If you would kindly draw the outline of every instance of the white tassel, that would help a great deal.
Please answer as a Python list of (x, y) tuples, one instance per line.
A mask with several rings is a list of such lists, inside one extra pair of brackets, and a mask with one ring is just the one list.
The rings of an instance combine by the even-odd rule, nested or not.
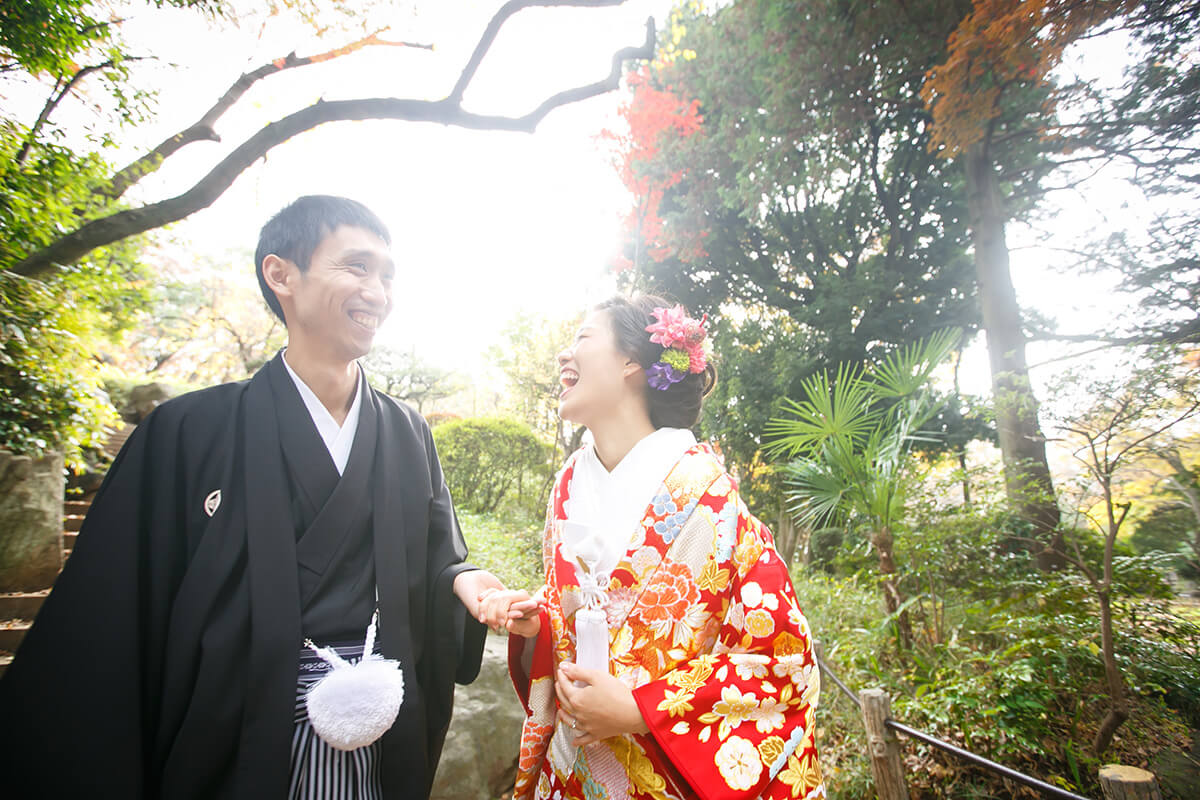
[(349, 751), (371, 744), (393, 726), (404, 697), (404, 681), (399, 662), (373, 654), (378, 615), (377, 611), (368, 628), (364, 641), (363, 658), (353, 666), (329, 647), (318, 647), (309, 640), (304, 643), (330, 665), (330, 669), (323, 678), (311, 687), (306, 694), (306, 705), (309, 720), (318, 736), (335, 749)]

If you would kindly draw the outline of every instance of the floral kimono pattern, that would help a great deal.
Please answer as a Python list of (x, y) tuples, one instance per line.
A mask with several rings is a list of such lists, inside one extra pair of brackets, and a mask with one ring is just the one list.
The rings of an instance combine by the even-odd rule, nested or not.
[(510, 672), (528, 715), (523, 730), (515, 798), (640, 799), (824, 798), (825, 794), (814, 737), (819, 678), (808, 624), (797, 603), (786, 566), (775, 550), (770, 533), (745, 507), (733, 482), (707, 444), (697, 444), (680, 459), (654, 497), (607, 586), (610, 672), (630, 687), (651, 734), (617, 736), (580, 748), (571, 744), (575, 733), (555, 720), (554, 668), (575, 656), (574, 614), (584, 604), (574, 566), (562, 557), (558, 539), (576, 456), (563, 468), (550, 501), (543, 552), (547, 586), (540, 635), (533, 641), (531, 662), (520, 637), (510, 637)]

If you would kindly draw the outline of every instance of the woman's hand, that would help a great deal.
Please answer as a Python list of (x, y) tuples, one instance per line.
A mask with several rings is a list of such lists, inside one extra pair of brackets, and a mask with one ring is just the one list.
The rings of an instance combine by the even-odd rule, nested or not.
[(603, 671), (583, 669), (570, 662), (563, 662), (556, 673), (555, 687), (559, 702), (558, 718), (574, 730), (576, 734), (573, 745), (581, 746), (626, 733), (648, 733), (649, 730), (633, 697), (632, 690), (618, 679)]
[(496, 632), (502, 628), (513, 634), (528, 638), (536, 637), (540, 630), (540, 617), (537, 597), (531, 597), (525, 590), (500, 590), (488, 589), (479, 597), (480, 605), (479, 619)]

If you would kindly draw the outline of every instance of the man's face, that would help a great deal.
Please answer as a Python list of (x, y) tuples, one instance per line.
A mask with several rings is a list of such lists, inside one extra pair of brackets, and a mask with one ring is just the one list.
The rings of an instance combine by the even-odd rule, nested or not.
[(288, 328), (289, 340), (296, 343), (297, 337), (303, 337), (306, 346), (333, 359), (348, 362), (365, 355), (370, 349), (377, 327), (383, 323), (392, 308), (392, 286), (395, 270), (388, 245), (375, 234), (361, 228), (340, 225), (322, 241), (313, 252), (308, 270), (289, 282), (292, 288)]

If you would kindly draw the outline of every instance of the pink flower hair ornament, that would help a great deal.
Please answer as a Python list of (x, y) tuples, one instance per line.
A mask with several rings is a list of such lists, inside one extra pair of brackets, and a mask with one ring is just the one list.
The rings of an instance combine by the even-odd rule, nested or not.
[(699, 320), (689, 317), (681, 304), (670, 308), (656, 308), (651, 311), (656, 321), (644, 329), (651, 334), (650, 340), (665, 347), (661, 359), (646, 370), (648, 384), (656, 390), (664, 391), (672, 385), (681, 381), (689, 374), (700, 374), (706, 369), (708, 354), (705, 348), (707, 335), (706, 324), (708, 319), (706, 314)]

